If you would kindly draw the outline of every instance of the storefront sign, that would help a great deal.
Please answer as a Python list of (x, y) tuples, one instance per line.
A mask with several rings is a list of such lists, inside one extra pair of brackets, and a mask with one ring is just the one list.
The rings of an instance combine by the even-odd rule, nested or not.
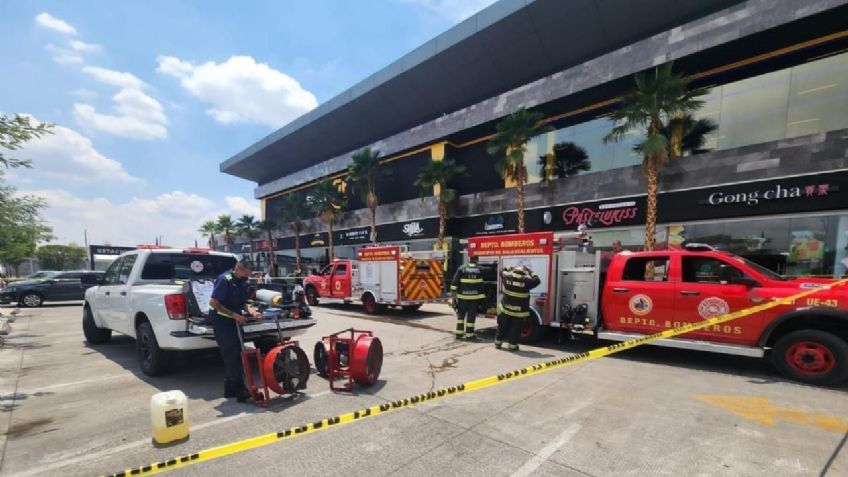
[(468, 250), (469, 255), (476, 256), (526, 255), (539, 255), (552, 253), (553, 239), (553, 233), (549, 232), (541, 232), (539, 233), (529, 233), (518, 236), (500, 237), (474, 237), (469, 239)]
[(106, 245), (89, 245), (89, 251), (91, 255), (120, 255), (125, 252), (135, 250), (135, 247), (118, 247)]
[(344, 230), (337, 233), (337, 243), (343, 245), (350, 244), (363, 243), (370, 240), (370, 228), (358, 228), (354, 229)]
[[(505, 213), (490, 215), (484, 215), (473, 217), (465, 217), (454, 219), (450, 222), (451, 234), (463, 237), (516, 233), (518, 229), (517, 213), (513, 212), (505, 212)], [(526, 227), (527, 230), (533, 230), (535, 225), (538, 221), (528, 213), (525, 217), (527, 222)]]
[(493, 232), (500, 231), (504, 229), (504, 219), (503, 215), (494, 215), (489, 217), (486, 221), (484, 225), (484, 232)]
[[(597, 201), (559, 206), (547, 209), (537, 209), (528, 213), (540, 218), (541, 228), (549, 230), (569, 230), (576, 231), (580, 225), (586, 225), (589, 230), (601, 228), (639, 225), (644, 224), (645, 196), (602, 201)], [(545, 213), (549, 214), (550, 220), (545, 220)]]
[(397, 260), (400, 250), (398, 246), (391, 246), (389, 247), (369, 247), (360, 249), (357, 255), (359, 260), (367, 262), (370, 261), (378, 261)]
[(324, 233), (317, 233), (309, 239), (309, 246), (314, 247), (321, 247), (327, 245), (326, 234)]
[(629, 201), (601, 204), (596, 207), (579, 205), (566, 207), (562, 213), (562, 217), (563, 223), (567, 226), (585, 224), (590, 227), (596, 224), (600, 224), (606, 226), (613, 226), (635, 219), (639, 210), (634, 200)]
[(659, 194), (658, 210), (659, 222), (690, 221), (700, 219), (709, 219), (792, 213), (829, 210), (844, 208), (848, 200), (845, 191), (848, 186), (848, 172), (834, 172), (722, 186)]
[(422, 237), (425, 233), (421, 223), (416, 221), (403, 224), (402, 229), (403, 233), (409, 238)]
[[(269, 249), (267, 240), (258, 240), (260, 241), (256, 241), (254, 246), (254, 250), (267, 250)], [(274, 249), (277, 247), (277, 239), (273, 239), (271, 242), (271, 248)]]

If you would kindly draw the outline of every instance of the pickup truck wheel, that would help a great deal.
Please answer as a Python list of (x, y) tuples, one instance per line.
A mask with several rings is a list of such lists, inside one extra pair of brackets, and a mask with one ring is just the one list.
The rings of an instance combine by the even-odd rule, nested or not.
[(546, 333), (547, 328), (542, 326), (539, 322), (538, 317), (535, 312), (531, 310), (529, 317), (524, 319), (519, 339), (520, 343), (527, 343), (527, 344), (536, 342), (542, 339)]
[(112, 332), (111, 329), (105, 329), (97, 327), (94, 321), (93, 315), (89, 307), (87, 305), (83, 310), (83, 314), (82, 325), (85, 338), (88, 343), (94, 345), (106, 343), (110, 340)]
[(153, 376), (161, 375), (169, 369), (171, 362), (171, 358), (170, 353), (159, 348), (152, 326), (147, 322), (143, 322), (138, 326), (136, 336), (136, 344), (139, 361), (142, 370), (146, 375)]
[(783, 375), (792, 379), (815, 385), (830, 385), (837, 384), (848, 379), (848, 342), (831, 333), (818, 330), (800, 330), (788, 334), (779, 339), (773, 348), (771, 357), (774, 365)]
[(307, 302), (310, 306), (315, 306), (319, 304), (319, 300), (317, 290), (311, 286), (306, 289), (305, 293)]
[(26, 307), (40, 307), (43, 303), (43, 299), (41, 295), (37, 293), (33, 292), (28, 292), (20, 297), (19, 302), (20, 305)]

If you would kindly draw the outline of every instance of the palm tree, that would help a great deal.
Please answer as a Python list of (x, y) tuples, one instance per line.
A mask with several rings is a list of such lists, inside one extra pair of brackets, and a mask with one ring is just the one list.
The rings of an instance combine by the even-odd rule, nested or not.
[(324, 179), (319, 181), (316, 187), (311, 191), (308, 203), (310, 208), (316, 216), (322, 219), (327, 224), (328, 232), (328, 245), (329, 259), (333, 261), (334, 255), (334, 245), (333, 226), (337, 217), (343, 210), (346, 203), (346, 199), (344, 195), (330, 179)]
[[(674, 122), (675, 118), (685, 118), (686, 114), (696, 110), (704, 104), (698, 97), (704, 94), (704, 90), (689, 90), (690, 80), (672, 72), (672, 62), (655, 68), (650, 74), (639, 73), (635, 77), (636, 89), (623, 96), (621, 107), (609, 114), (615, 125), (604, 139), (605, 142), (621, 141), (630, 130), (641, 129), (647, 131), (644, 140), (638, 145), (643, 155), (642, 167), (647, 179), (647, 199), (645, 245), (645, 250), (654, 250), (657, 210), (658, 177), (668, 160), (679, 157), (681, 153), (682, 131), (681, 122)], [(675, 126), (670, 138), (663, 134), (663, 130), (670, 126)]]
[(229, 246), (232, 245), (233, 240), (232, 231), (236, 228), (236, 224), (230, 216), (226, 214), (222, 214), (217, 217), (216, 223), (219, 233), (223, 233), (226, 247), (226, 251), (229, 251)]
[(252, 263), (253, 260), (253, 241), (259, 236), (259, 232), (257, 228), (258, 223), (254, 216), (245, 214), (240, 217), (236, 223), (236, 227), (238, 234), (248, 239), (250, 259)]
[(296, 193), (291, 193), (283, 198), (279, 206), (277, 218), (281, 224), (285, 226), (295, 234), (295, 270), (301, 270), (301, 257), (300, 236), (304, 229), (304, 225), (302, 221), (307, 217), (309, 210), (304, 201)]
[(535, 137), (554, 129), (543, 122), (543, 114), (536, 112), (529, 112), (523, 107), (499, 122), (496, 127), (497, 132), (488, 144), (487, 150), (491, 155), (500, 156), (495, 167), (505, 180), (510, 180), (516, 184), (518, 203), (518, 227), (519, 233), (523, 233), (525, 228), (525, 213), (524, 209), (525, 195), (525, 184), (527, 180), (527, 171), (524, 162), (524, 157), (526, 150), (526, 144)]
[(448, 188), (447, 185), (451, 180), (461, 175), (466, 175), (466, 167), (461, 165), (456, 164), (453, 160), (447, 159), (439, 161), (430, 161), (422, 168), (414, 183), (417, 186), (421, 188), (421, 193), (422, 199), (426, 196), (430, 195), (434, 192), (434, 187), (438, 186), (439, 204), (439, 227), (438, 244), (439, 250), (443, 248), (447, 216), (448, 214), (448, 205), (456, 198), (456, 190)]
[[(562, 142), (554, 145), (552, 149), (553, 152), (539, 157), (539, 164), (545, 172), (541, 180), (548, 180), (554, 177), (559, 178), (563, 178), (576, 175), (581, 171), (587, 171), (591, 170), (591, 163), (584, 148), (572, 142)], [(548, 161), (552, 155), (553, 162), (553, 166), (551, 171), (547, 171)]]
[(380, 160), (380, 152), (367, 147), (355, 153), (352, 157), (352, 162), (348, 169), (348, 181), (351, 186), (351, 190), (358, 189), (370, 212), (371, 239), (372, 243), (376, 243), (377, 232), (376, 231), (376, 209), (379, 204), (375, 186), (377, 178), (381, 175), (390, 175), (391, 171), (381, 167)]
[(257, 224), (256, 228), (266, 234), (266, 247), (268, 252), (269, 262), (269, 272), (273, 270), (275, 277), (277, 273), (277, 265), (276, 254), (274, 253), (273, 240), (274, 242), (273, 233), (278, 227), (278, 224), (273, 220), (268, 219), (261, 221)]
[(208, 246), (213, 249), (214, 249), (216, 245), (215, 238), (215, 234), (219, 233), (220, 231), (216, 222), (212, 220), (208, 220), (203, 223), (198, 231), (204, 235), (208, 234)]

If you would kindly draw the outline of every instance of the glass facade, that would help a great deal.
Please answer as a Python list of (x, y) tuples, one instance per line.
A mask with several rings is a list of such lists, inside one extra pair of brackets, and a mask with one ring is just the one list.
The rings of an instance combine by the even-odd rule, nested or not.
[[(718, 126), (717, 130), (705, 137), (705, 149), (727, 149), (840, 129), (848, 128), (848, 53), (842, 53), (789, 68), (715, 87), (702, 97), (705, 105), (693, 115), (697, 119), (708, 118)], [(604, 116), (584, 123), (570, 126), (536, 137), (528, 144), (525, 162), (531, 183), (540, 181), (544, 168), (538, 157), (551, 153), (555, 144), (562, 142), (573, 142), (586, 150), (592, 165), (591, 171), (600, 171), (641, 164), (641, 155), (633, 151), (633, 146), (643, 138), (643, 131), (631, 131), (623, 142), (604, 144), (603, 139), (612, 127), (612, 122)]]
[[(743, 222), (738, 221), (674, 224), (658, 226), (656, 239), (658, 247), (681, 246), (685, 243), (705, 243), (742, 256), (787, 276), (805, 276), (842, 277), (848, 275), (848, 213), (839, 213), (831, 215), (776, 217), (744, 220), (744, 226), (740, 226)], [(644, 241), (644, 227), (625, 229), (591, 231), (592, 238), (596, 248), (609, 249), (615, 240), (620, 241), (626, 250), (639, 251)]]

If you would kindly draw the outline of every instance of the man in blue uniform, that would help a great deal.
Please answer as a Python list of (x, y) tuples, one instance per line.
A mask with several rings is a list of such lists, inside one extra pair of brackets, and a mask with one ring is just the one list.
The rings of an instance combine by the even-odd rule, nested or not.
[(244, 313), (259, 318), (258, 312), (247, 305), (249, 294), (248, 280), (252, 270), (252, 265), (248, 262), (242, 261), (237, 263), (233, 270), (225, 272), (216, 278), (210, 302), (210, 318), (213, 324), (215, 339), (220, 349), (223, 358), (225, 370), (225, 389), (224, 394), (226, 398), (236, 397), (239, 402), (246, 402), (249, 398), (249, 393), (244, 383), (243, 368), (241, 357), (242, 343), (238, 328), (246, 323), (247, 319)]

